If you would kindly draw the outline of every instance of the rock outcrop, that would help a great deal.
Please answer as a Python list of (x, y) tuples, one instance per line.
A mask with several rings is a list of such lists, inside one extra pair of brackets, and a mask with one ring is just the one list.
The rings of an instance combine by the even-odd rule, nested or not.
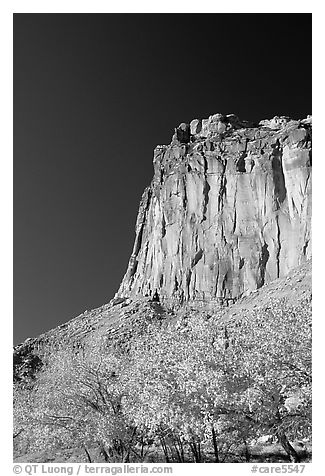
[(199, 303), (225, 303), (254, 291), (274, 279), (286, 276), (290, 270), (306, 261), (311, 255), (311, 116), (303, 120), (292, 120), (287, 117), (276, 117), (256, 124), (241, 120), (235, 115), (215, 114), (204, 120), (194, 120), (189, 124), (182, 123), (175, 131), (170, 145), (157, 146), (154, 152), (154, 177), (150, 186), (144, 191), (137, 219), (135, 243), (126, 273), (116, 296), (121, 298), (151, 296), (167, 305), (175, 306), (184, 302)]

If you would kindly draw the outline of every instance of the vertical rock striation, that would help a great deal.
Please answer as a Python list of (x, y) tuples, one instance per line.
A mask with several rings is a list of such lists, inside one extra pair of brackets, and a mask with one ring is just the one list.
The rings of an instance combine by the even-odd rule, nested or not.
[(169, 145), (156, 147), (154, 154), (154, 177), (151, 184), (143, 193), (136, 225), (136, 237), (128, 268), (117, 294), (121, 297), (157, 296), (164, 303), (174, 305), (186, 302), (211, 302), (235, 299), (242, 295), (253, 291), (276, 278), (285, 276), (292, 268), (302, 263), (311, 256), (311, 117), (299, 121), (284, 117), (278, 117), (255, 124), (240, 120), (234, 115), (216, 114), (205, 120), (194, 120), (189, 124), (182, 123), (176, 130)]

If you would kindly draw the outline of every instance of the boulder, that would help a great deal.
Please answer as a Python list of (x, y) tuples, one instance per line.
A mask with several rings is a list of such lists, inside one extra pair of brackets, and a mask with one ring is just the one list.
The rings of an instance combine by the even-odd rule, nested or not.
[(173, 137), (173, 140), (175, 140), (181, 143), (181, 144), (185, 143), (185, 144), (190, 142), (191, 135), (190, 130), (190, 125), (185, 123), (181, 123), (176, 129), (175, 127), (175, 133)]
[(263, 445), (272, 444), (274, 441), (274, 435), (263, 435), (256, 440), (256, 444)]

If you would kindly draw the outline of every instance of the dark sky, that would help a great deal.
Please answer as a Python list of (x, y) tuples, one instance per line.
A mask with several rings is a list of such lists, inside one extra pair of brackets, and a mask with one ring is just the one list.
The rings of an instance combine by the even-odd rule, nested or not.
[(181, 122), (206, 117), (216, 112), (233, 113), (245, 119), (258, 120), (284, 114), (300, 119), (311, 113), (311, 14), (14, 14), (14, 343), (37, 335), (89, 309), (98, 307), (112, 298), (125, 271), (133, 243), (135, 222), (140, 196), (152, 178), (152, 152), (155, 145), (169, 143), (174, 127)]

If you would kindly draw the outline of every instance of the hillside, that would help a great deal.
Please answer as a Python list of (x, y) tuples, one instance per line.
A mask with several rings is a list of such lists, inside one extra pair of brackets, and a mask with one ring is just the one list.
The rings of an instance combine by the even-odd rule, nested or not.
[[(99, 346), (118, 339), (127, 342), (128, 338), (135, 334), (144, 332), (151, 321), (179, 325), (183, 315), (201, 313), (195, 307), (185, 306), (177, 313), (164, 308), (151, 298), (144, 298), (136, 301), (117, 300), (82, 314), (62, 325), (45, 333), (34, 339), (29, 339), (14, 348), (14, 379), (18, 380), (26, 375), (27, 379), (33, 372), (33, 361), (37, 362), (38, 358), (46, 364), (49, 357), (57, 350), (68, 348), (78, 349), (94, 343)], [(312, 292), (311, 260), (306, 263), (296, 268), (284, 278), (276, 280), (248, 296), (240, 299), (232, 305), (222, 307), (218, 306), (210, 310), (204, 310), (222, 322), (231, 322), (250, 312), (266, 308), (276, 300), (282, 298), (291, 306), (303, 302), (311, 302)]]
[[(149, 299), (134, 303), (128, 303), (110, 304), (84, 314), (69, 322), (67, 326), (52, 330), (29, 343), (30, 353), (26, 360), (30, 362), (38, 356), (47, 364), (50, 359), (55, 359), (56, 352), (60, 354), (62, 350), (69, 356), (71, 348), (75, 342), (74, 349), (78, 351), (82, 348), (116, 349), (122, 347), (127, 352), (133, 342), (141, 342), (146, 339), (148, 333), (154, 332), (158, 334), (165, 329), (172, 329), (175, 334), (184, 335), (184, 331), (187, 327), (190, 320), (196, 322), (200, 316), (208, 317), (207, 323), (211, 332), (223, 332), (226, 326), (231, 337), (231, 328), (240, 322), (249, 319), (253, 326), (259, 313), (265, 313), (274, 306), (275, 302), (281, 300), (281, 307), (287, 313), (294, 309), (302, 308), (306, 321), (310, 319), (311, 307), (311, 261), (292, 271), (286, 278), (278, 279), (247, 297), (244, 297), (230, 306), (202, 312), (189, 307), (174, 313), (163, 309), (156, 303)], [(80, 444), (73, 448), (55, 447), (47, 451), (21, 454), (23, 443), (19, 441), (20, 435), (15, 439), (16, 449), (16, 461), (42, 462), (40, 461), (81, 461), (87, 461), (87, 455)], [(286, 456), (282, 448), (273, 444), (268, 446), (252, 446), (251, 451), (255, 456), (256, 461), (263, 460), (263, 454), (268, 452), (271, 460), (286, 461)], [(97, 462), (106, 460), (98, 447), (95, 443), (89, 450)], [(17, 366), (17, 376), (30, 375), (26, 370), (31, 370), (27, 363), (21, 367)], [(308, 437), (303, 447), (310, 449)], [(236, 458), (243, 461), (244, 455), (241, 459), (237, 454)], [(275, 459), (274, 454), (278, 454), (279, 459)], [(308, 335), (306, 340), (308, 348)]]

